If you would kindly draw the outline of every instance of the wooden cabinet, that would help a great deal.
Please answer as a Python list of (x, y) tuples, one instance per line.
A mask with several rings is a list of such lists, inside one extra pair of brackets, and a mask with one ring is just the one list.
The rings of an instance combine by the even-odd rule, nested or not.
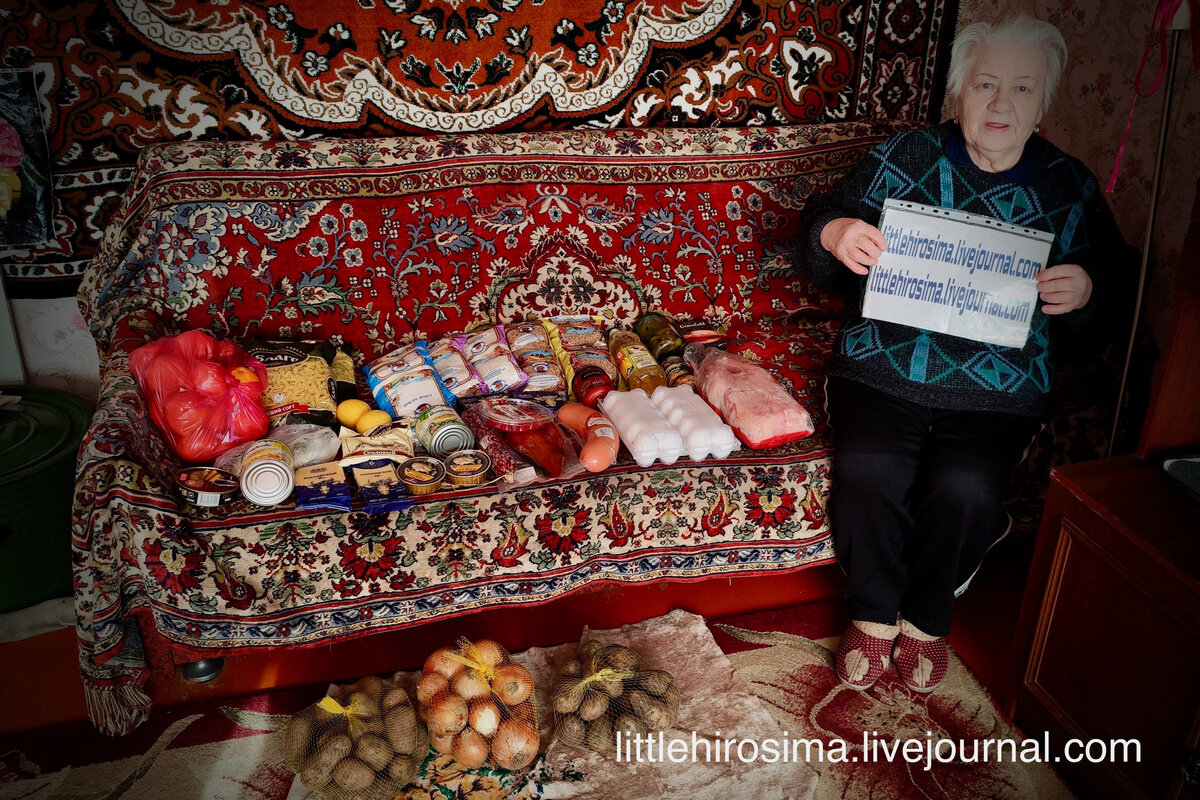
[(1056, 751), (1070, 739), (1137, 739), (1141, 747), (1141, 763), (1055, 764), (1085, 796), (1152, 798), (1200, 798), (1200, 788), (1184, 782), (1182, 767), (1200, 754), (1200, 505), (1170, 483), (1155, 463), (1132, 456), (1064, 467), (1054, 471), (1018, 626), (1017, 651), (1022, 654), (1016, 690), (1015, 722), (1030, 736), (1049, 730)]

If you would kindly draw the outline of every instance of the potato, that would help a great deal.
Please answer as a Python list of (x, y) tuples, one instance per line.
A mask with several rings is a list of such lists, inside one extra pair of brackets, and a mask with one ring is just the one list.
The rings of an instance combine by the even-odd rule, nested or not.
[(381, 770), (387, 766), (395, 754), (395, 750), (382, 738), (373, 734), (369, 734), (360, 738), (355, 745), (355, 756), (370, 767), (374, 771)]
[(399, 705), (410, 705), (410, 701), (407, 693), (402, 689), (396, 688), (388, 691), (384, 694), (380, 703), (381, 711), (385, 713)]
[(285, 760), (288, 768), (295, 772), (299, 772), (303, 766), (311, 742), (313, 731), (312, 715), (305, 710), (294, 715), (289, 719), (284, 731), (284, 738)]
[(601, 648), (597, 653), (597, 660), (604, 666), (620, 672), (629, 672), (639, 670), (641, 665), (640, 658), (636, 652), (631, 649), (618, 645), (608, 645)]
[(582, 664), (586, 672), (588, 666), (593, 660), (596, 654), (602, 646), (599, 642), (590, 641), (583, 644), (579, 647), (575, 658)]
[(578, 680), (571, 678), (565, 678), (555, 685), (553, 696), (553, 704), (555, 711), (561, 714), (571, 713), (577, 710), (587, 694), (587, 686)]
[(649, 727), (642, 718), (632, 713), (627, 713), (622, 714), (616, 718), (613, 725), (614, 733), (620, 732), (623, 740), (632, 738), (636, 736), (644, 736), (650, 733)]
[(299, 773), (302, 783), (311, 790), (318, 792), (322, 792), (330, 783), (332, 779), (332, 770), (334, 765), (320, 766), (313, 764), (309, 764)]
[(607, 753), (615, 750), (615, 742), (611, 723), (607, 717), (601, 717), (587, 724), (586, 735), (586, 744), (588, 748), (601, 753)]
[(378, 700), (380, 695), (371, 695), (358, 691), (353, 691), (350, 695), (346, 706), (349, 710), (350, 715), (363, 722), (379, 718), (381, 714)]
[(419, 764), (414, 758), (407, 755), (400, 754), (394, 757), (387, 768), (387, 776), (391, 779), (405, 786), (414, 779), (417, 773)]
[(673, 677), (670, 673), (659, 670), (649, 670), (640, 673), (636, 680), (639, 688), (654, 696), (660, 697), (666, 692), (668, 688), (675, 685)]
[(606, 713), (609, 706), (609, 697), (603, 692), (599, 691), (589, 690), (579, 707), (578, 714), (582, 720), (591, 722)]
[(617, 679), (594, 681), (591, 685), (613, 698), (620, 697), (624, 692), (625, 688), (623, 680)]
[(321, 737), (310, 761), (309, 765), (322, 770), (331, 770), (336, 763), (348, 756), (353, 748), (353, 743), (348, 735), (335, 731), (330, 731)]
[(667, 709), (670, 721), (667, 727), (675, 725), (678, 720), (681, 706), (681, 693), (676, 685), (672, 684), (663, 695), (662, 699)]
[(557, 739), (567, 745), (579, 747), (585, 747), (586, 725), (576, 714), (567, 714), (559, 718), (557, 726)]
[(427, 742), (422, 743), (425, 728), (417, 722), (415, 711), (409, 705), (397, 705), (390, 709), (384, 717), (384, 730), (388, 742), (397, 753), (412, 754), (425, 749)]
[(374, 771), (364, 763), (354, 758), (346, 758), (337, 763), (333, 770), (333, 779), (336, 785), (350, 792), (361, 792), (371, 785), (375, 778)]
[(560, 668), (559, 675), (567, 677), (582, 677), (582, 666), (578, 660), (573, 659), (573, 660), (567, 662)]
[(630, 693), (628, 697), (629, 704), (634, 713), (644, 721), (650, 731), (660, 731), (669, 728), (675, 721), (665, 702), (639, 690)]

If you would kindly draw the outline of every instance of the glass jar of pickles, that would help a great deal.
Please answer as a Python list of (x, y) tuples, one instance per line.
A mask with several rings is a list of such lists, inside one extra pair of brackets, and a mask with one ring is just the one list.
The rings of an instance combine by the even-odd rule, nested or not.
[(668, 357), (681, 355), (686, 343), (673, 317), (664, 312), (651, 311), (642, 315), (635, 323), (633, 329), (655, 360), (661, 364)]

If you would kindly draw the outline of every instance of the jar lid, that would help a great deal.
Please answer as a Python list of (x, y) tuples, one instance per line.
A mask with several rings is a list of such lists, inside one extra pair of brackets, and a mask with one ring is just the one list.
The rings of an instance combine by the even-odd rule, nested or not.
[(91, 407), (82, 398), (62, 390), (22, 385), (8, 385), (0, 388), (5, 395), (13, 395), (20, 398), (18, 402), (0, 409), (0, 484), (12, 483), (26, 476), (48, 469), (65, 460), (73, 462), (93, 414)]

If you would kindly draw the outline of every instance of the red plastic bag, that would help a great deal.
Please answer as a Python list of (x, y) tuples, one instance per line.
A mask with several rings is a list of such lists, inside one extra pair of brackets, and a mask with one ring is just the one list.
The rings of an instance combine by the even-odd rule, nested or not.
[(268, 433), (269, 421), (259, 398), (267, 383), (266, 367), (237, 344), (217, 340), (205, 331), (193, 330), (174, 336), (168, 336), (139, 347), (130, 355), (130, 367), (146, 398), (152, 420), (164, 435), (168, 444), (183, 460), (194, 463), (207, 462), (240, 443), (261, 438)]

